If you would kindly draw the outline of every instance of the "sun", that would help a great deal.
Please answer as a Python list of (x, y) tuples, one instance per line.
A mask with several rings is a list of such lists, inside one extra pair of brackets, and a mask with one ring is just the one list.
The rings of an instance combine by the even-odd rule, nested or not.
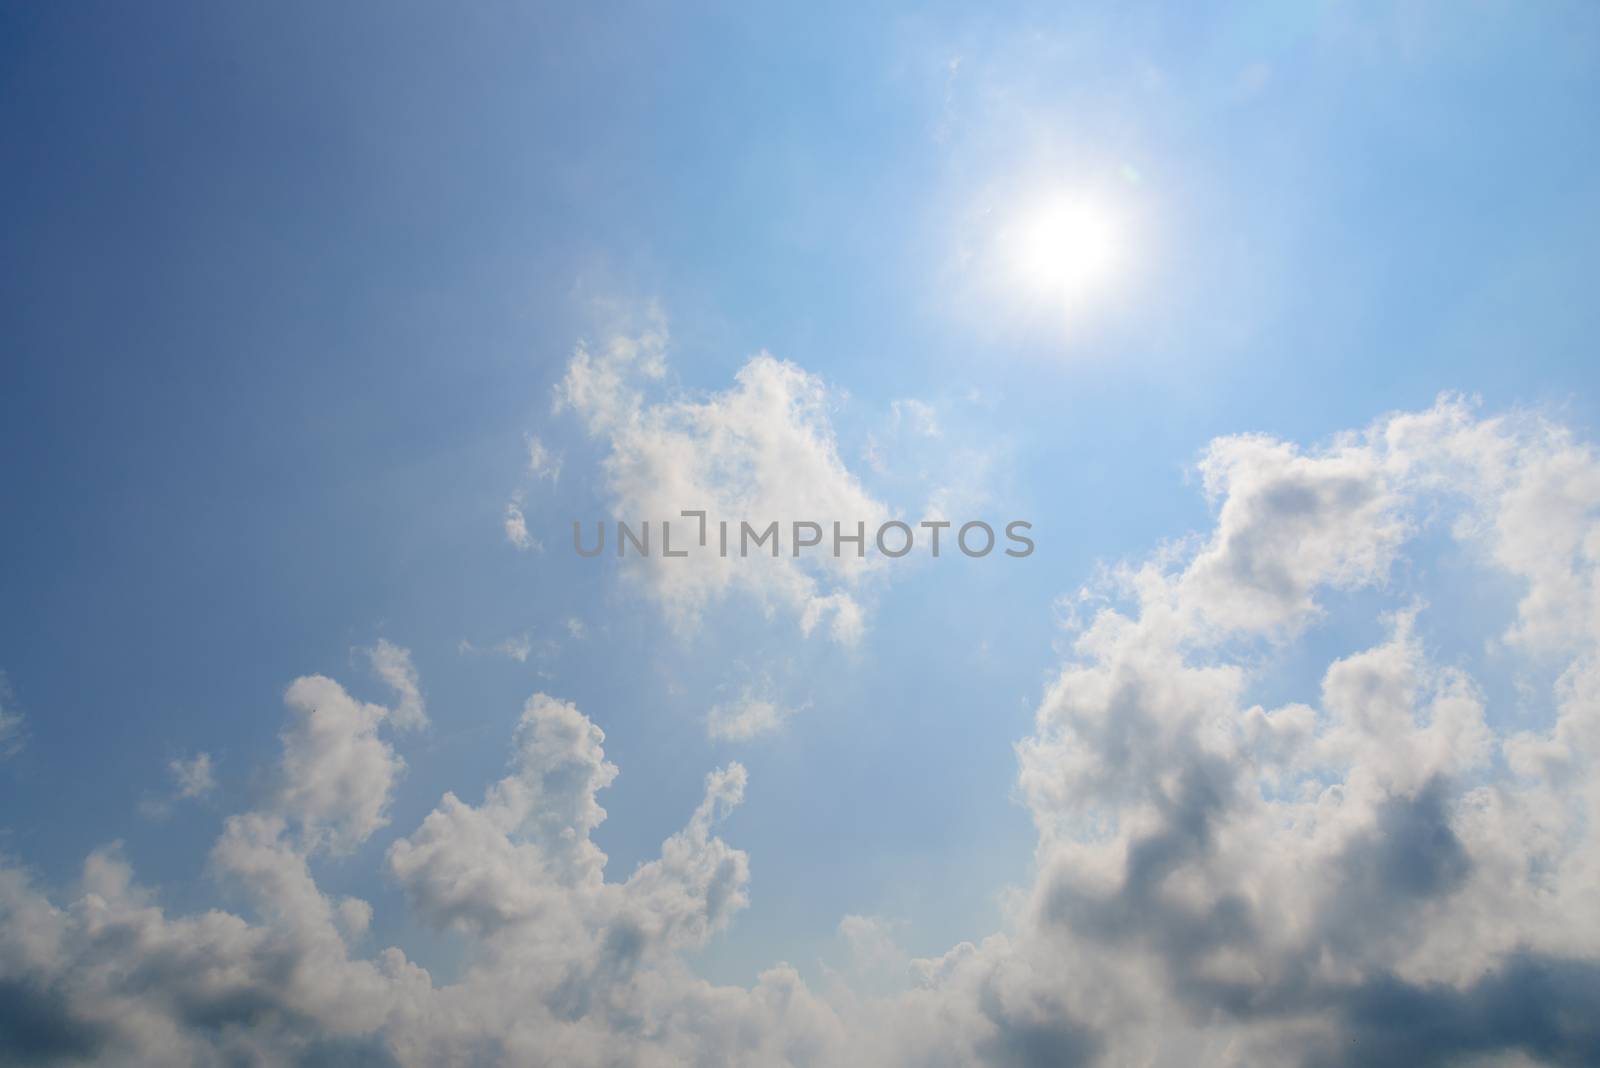
[(1115, 214), (1107, 205), (1088, 196), (1068, 194), (1046, 198), (1019, 213), (1005, 234), (1006, 257), (1014, 276), (1013, 283), (1034, 299), (1074, 310), (1109, 286), (1123, 264), (1123, 235)]

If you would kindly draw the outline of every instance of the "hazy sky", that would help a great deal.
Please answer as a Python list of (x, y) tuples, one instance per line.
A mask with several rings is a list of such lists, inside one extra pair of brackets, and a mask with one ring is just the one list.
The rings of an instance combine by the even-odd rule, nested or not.
[[(0, 1061), (139, 1063), (964, 1064), (1579, 1064), (1599, 1055), (1600, 877), (1600, 510), (1595, 278), (1600, 272), (1600, 10), (1583, 3), (799, 6), (0, 4)], [(1031, 522), (1033, 555), (848, 560), (580, 559), (572, 521), (667, 519), (695, 507), (735, 520)]]

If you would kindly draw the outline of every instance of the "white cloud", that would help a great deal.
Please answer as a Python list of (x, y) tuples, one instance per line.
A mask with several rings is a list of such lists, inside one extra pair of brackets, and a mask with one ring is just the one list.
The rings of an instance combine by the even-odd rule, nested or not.
[(281, 783), (274, 808), (302, 825), (307, 843), (347, 851), (387, 823), (386, 809), (393, 786), (405, 764), (388, 742), (378, 736), (378, 729), (389, 710), (353, 699), (339, 684), (321, 675), (298, 678), (287, 690), (284, 701), (294, 716), (282, 735)]
[(844, 942), (848, 953), (849, 981), (852, 989), (880, 994), (904, 989), (910, 976), (911, 958), (897, 943), (893, 931), (904, 923), (881, 917), (848, 914), (838, 923), (837, 932)]
[(5, 759), (16, 755), (22, 749), (22, 729), (24, 721), (20, 713), (14, 713), (0, 709), (0, 759)]
[[(1600, 616), (1593, 612), (1600, 553), (1600, 457), (1534, 418), (1485, 419), (1448, 398), (1427, 412), (1389, 417), (1324, 449), (1301, 450), (1258, 438), (1219, 441), (1204, 463), (1217, 504), (1215, 528), (1111, 574), (1112, 587), (1082, 599), (1075, 640), (1019, 749), (1018, 792), (1038, 826), (1037, 879), (1010, 907), (1003, 932), (907, 963), (908, 988), (813, 992), (784, 964), (745, 987), (713, 987), (683, 963), (747, 904), (749, 858), (717, 837), (718, 821), (743, 798), (747, 775), (737, 763), (712, 772), (688, 821), (625, 880), (608, 880), (593, 833), (605, 817), (597, 796), (616, 777), (599, 728), (574, 705), (539, 693), (525, 704), (508, 770), (474, 805), (446, 793), (421, 824), (388, 844), (388, 867), (419, 919), (459, 937), (464, 961), (457, 979), (441, 983), (392, 947), (360, 959), (350, 945), (373, 929), (370, 904), (321, 892), (311, 869), (320, 849), (350, 848), (382, 829), (400, 759), (378, 734), (391, 715), (318, 676), (291, 685), (279, 789), (258, 809), (229, 817), (212, 854), (212, 870), (248, 895), (253, 919), (218, 911), (168, 917), (114, 848), (95, 852), (60, 906), (15, 866), (0, 865), (0, 1020), (27, 1020), (26, 1031), (0, 1028), (0, 1057), (143, 1065), (301, 1062), (828, 1065), (1580, 1064), (1600, 1046), (1600, 912)], [(1312, 702), (1265, 708), (1250, 699), (1254, 664), (1300, 638), (1330, 593), (1365, 585), (1381, 593), (1389, 566), (1438, 524), (1525, 590), (1496, 653), (1556, 669), (1551, 721), (1507, 732), (1464, 666), (1438, 662), (1425, 636), (1427, 608), (1409, 603), (1386, 609), (1380, 638), (1331, 658)], [(839, 924), (862, 976), (898, 971), (902, 955), (884, 922), (854, 915)], [(1530, 501), (1547, 510), (1546, 523), (1525, 520)]]
[(409, 651), (380, 638), (374, 646), (366, 651), (375, 672), (399, 699), (390, 714), (391, 722), (400, 729), (413, 729), (427, 726), (428, 720), (418, 675)]
[(728, 741), (743, 741), (777, 731), (793, 714), (793, 710), (779, 703), (770, 696), (760, 694), (748, 688), (736, 699), (717, 704), (709, 710), (706, 721), (708, 737)]
[(175, 758), (168, 763), (168, 770), (174, 784), (176, 798), (185, 800), (202, 798), (213, 792), (216, 786), (211, 757), (208, 752), (201, 752), (189, 759)]
[(529, 699), (518, 728), (513, 773), (490, 787), (483, 804), (475, 808), (447, 794), (414, 834), (392, 845), (389, 866), (418, 912), (438, 927), (457, 927), (488, 937), (505, 927), (532, 921), (562, 906), (562, 887), (593, 884), (602, 878), (603, 856), (587, 837), (606, 815), (594, 796), (614, 779), (617, 769), (603, 759), (603, 734), (573, 706), (541, 694)]
[(979, 515), (992, 504), (997, 476), (998, 461), (994, 451), (959, 447), (946, 450), (947, 468), (933, 484), (922, 510), (924, 519), (936, 521), (941, 520), (960, 524), (965, 517)]
[[(353, 847), (380, 825), (399, 760), (372, 736), (387, 710), (353, 701), (333, 680), (308, 676), (293, 683), (285, 699), (293, 718), (284, 732), (279, 787), (260, 809), (230, 816), (211, 854), (212, 870), (248, 894), (260, 923), (216, 910), (173, 919), (154, 904), (114, 845), (87, 857), (80, 888), (69, 908), (58, 909), (17, 869), (0, 865), (0, 994), (6, 1018), (28, 1020), (24, 1032), (0, 1027), (0, 1059), (50, 1062), (62, 1059), (119, 1065), (202, 1064), (233, 1060), (273, 1063), (347, 1059), (384, 1049), (375, 1032), (427, 977), (393, 948), (371, 961), (351, 960), (343, 938), (364, 931), (371, 907), (357, 898), (329, 899), (318, 889), (308, 867), (308, 855), (321, 847)], [(204, 783), (199, 758), (184, 765), (190, 786)]]
[(528, 434), (525, 439), (527, 454), (527, 471), (534, 479), (555, 482), (559, 479), (563, 459), (561, 454), (551, 452), (536, 435)]
[(283, 750), (271, 815), (298, 826), (302, 846), (307, 852), (325, 848), (338, 852), (351, 850), (388, 822), (387, 809), (393, 788), (406, 764), (378, 731), (387, 723), (398, 729), (416, 729), (428, 723), (418, 678), (409, 651), (382, 639), (365, 652), (377, 674), (399, 698), (393, 709), (356, 700), (335, 681), (320, 675), (297, 678), (283, 697), (292, 717), (280, 736)]
[[(630, 566), (672, 621), (685, 631), (695, 627), (707, 605), (737, 592), (793, 614), (806, 634), (825, 622), (835, 641), (854, 642), (865, 624), (857, 586), (874, 561), (822, 553), (795, 560), (788, 550), (793, 521), (820, 522), (830, 539), (834, 521), (848, 534), (864, 523), (868, 542), (887, 513), (841, 462), (828, 412), (832, 400), (824, 383), (795, 365), (761, 352), (742, 367), (730, 389), (699, 398), (679, 397), (649, 402), (643, 388), (664, 375), (667, 332), (658, 315), (641, 335), (614, 337), (597, 353), (580, 344), (556, 393), (556, 409), (573, 409), (610, 448), (603, 467), (614, 517), (634, 523), (671, 521), (682, 546), (699, 537), (699, 520), (679, 517), (684, 510), (705, 510), (710, 550), (674, 560), (630, 558)], [(716, 551), (718, 523), (727, 521), (736, 540), (743, 520), (761, 527), (778, 521), (783, 555), (721, 558)]]
[(14, 756), (22, 749), (25, 719), (22, 714), (13, 707), (14, 696), (9, 681), (4, 671), (0, 671), (0, 760)]
[[(994, 1053), (1038, 1023), (1022, 1006), (1054, 1003), (1052, 1042), (1118, 1063), (1194, 1059), (1193, 1049), (1216, 1050), (1198, 1063), (1401, 1063), (1416, 1033), (1374, 1012), (1381, 1000), (1408, 1002), (1438, 1063), (1539, 1047), (1532, 1026), (1588, 1043), (1552, 1019), (1482, 1026), (1519, 984), (1565, 975), (1588, 1000), (1600, 975), (1600, 925), (1575, 911), (1579, 884), (1594, 877), (1600, 790), (1561, 785), (1559, 767), (1592, 765), (1600, 746), (1580, 723), (1600, 720), (1590, 668), (1600, 637), (1587, 612), (1595, 565), (1580, 549), (1595, 532), (1600, 496), (1577, 471), (1600, 472), (1592, 453), (1534, 419), (1478, 420), (1465, 403), (1447, 398), (1429, 412), (1392, 417), (1313, 452), (1259, 437), (1221, 439), (1201, 464), (1218, 509), (1212, 534), (1118, 574), (1133, 611), (1104, 606), (1082, 625), (1073, 655), (1039, 709), (1037, 733), (1020, 747), (1022, 791), (1039, 826), (1041, 875), (1012, 940), (982, 945), (941, 972), (983, 983), (1029, 974), (1000, 1014), (986, 1013)], [(1319, 708), (1246, 706), (1252, 640), (1288, 641), (1322, 613), (1321, 592), (1384, 584), (1391, 563), (1423, 524), (1454, 512), (1453, 533), (1531, 585), (1507, 638), (1549, 647), (1548, 614), (1564, 620), (1554, 643), (1575, 657), (1557, 690), (1560, 712), (1551, 730), (1496, 738), (1481, 689), (1459, 668), (1433, 664), (1415, 630), (1421, 610), (1410, 605), (1390, 614), (1388, 638), (1327, 666)], [(1516, 523), (1530, 493), (1553, 509), (1553, 525)], [(1517, 775), (1484, 781), (1497, 751), (1526, 761)], [(1531, 544), (1548, 538), (1567, 550), (1557, 568)], [(1157, 1031), (1133, 1023), (1154, 1013), (1170, 1022)]]
[(530, 534), (524, 513), (518, 502), (512, 501), (506, 505), (503, 522), (503, 528), (507, 541), (516, 548), (522, 551), (542, 551), (543, 545)]
[(928, 438), (937, 438), (942, 435), (936, 409), (930, 404), (921, 400), (909, 398), (891, 401), (890, 430), (896, 431), (904, 427), (912, 434)]
[(527, 662), (533, 648), (533, 644), (530, 635), (524, 633), (503, 640), (495, 645), (493, 651), (521, 663)]
[(665, 376), (668, 333), (665, 317), (658, 308), (652, 307), (644, 315), (644, 323), (636, 333), (616, 330), (596, 353), (584, 342), (579, 343), (555, 392), (553, 410), (557, 413), (571, 409), (584, 418), (592, 435), (610, 433), (638, 418), (644, 403), (641, 384), (660, 380)]
[[(870, 469), (884, 482), (906, 494), (920, 496), (923, 502), (912, 519), (961, 522), (979, 517), (994, 504), (998, 488), (1004, 487), (1008, 470), (1006, 444), (989, 427), (981, 434), (960, 428), (960, 412), (982, 404), (981, 396), (971, 392), (935, 402), (911, 398), (893, 399), (880, 426), (868, 434), (862, 457)], [(954, 415), (958, 424), (953, 433), (947, 433), (943, 418)]]
[(173, 784), (170, 792), (165, 796), (148, 796), (139, 800), (138, 809), (141, 816), (152, 821), (166, 820), (172, 815), (176, 802), (204, 799), (215, 791), (216, 785), (212, 759), (209, 753), (201, 752), (189, 759), (175, 758), (167, 763), (167, 772)]
[(560, 652), (558, 643), (549, 639), (536, 641), (530, 632), (525, 631), (505, 638), (490, 645), (478, 645), (467, 639), (460, 639), (457, 650), (463, 655), (477, 655), (490, 654), (523, 663), (536, 655), (542, 659), (548, 659)]

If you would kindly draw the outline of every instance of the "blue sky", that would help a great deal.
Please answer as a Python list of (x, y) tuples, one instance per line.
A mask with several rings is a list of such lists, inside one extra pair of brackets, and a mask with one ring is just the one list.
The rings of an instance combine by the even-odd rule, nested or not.
[[(72, 886), (87, 853), (112, 842), (173, 915), (239, 902), (207, 856), (227, 816), (268, 803), (290, 681), (322, 673), (369, 702), (389, 700), (364, 652), (381, 639), (410, 651), (431, 725), (392, 742), (405, 763), (382, 833), (311, 865), (324, 892), (372, 902), (371, 947), (399, 944), (442, 982), (471, 954), (413, 911), (384, 858), (451, 791), (472, 805), (505, 770), (518, 713), (536, 690), (573, 703), (605, 732), (605, 757), (619, 768), (593, 836), (615, 881), (654, 856), (700, 801), (707, 771), (737, 759), (750, 782), (717, 833), (749, 855), (749, 905), (686, 957), (695, 975), (744, 988), (781, 959), (816, 987), (844, 964), (843, 916), (875, 917), (909, 956), (929, 959), (1000, 929), (1048, 855), (1017, 757), (1072, 647), (1058, 600), (1219, 522), (1194, 466), (1215, 437), (1258, 433), (1314, 449), (1396, 411), (1428, 412), (1443, 391), (1479, 397), (1484, 417), (1534, 412), (1592, 439), (1597, 417), (1593, 278), (1600, 267), (1600, 12), (1584, 4), (1079, 5), (544, 10), (534, 5), (4, 5), (0, 10), (0, 435), (1, 657), (21, 747), (0, 766), (0, 850), (44, 887)], [(638, 575), (570, 552), (570, 519), (608, 517), (624, 496), (604, 466), (620, 440), (551, 405), (580, 341), (598, 348), (656, 315), (668, 331), (665, 378), (645, 384), (647, 407), (723, 395), (758, 351), (792, 362), (829, 391), (825, 417), (843, 467), (869, 497), (912, 517), (942, 488), (973, 518), (1031, 520), (1039, 548), (1028, 560), (897, 561), (862, 587), (863, 635), (841, 643), (742, 593), (717, 598), (687, 627)], [(1384, 640), (1393, 612), (1421, 602), (1424, 644), (1515, 707), (1486, 718), (1543, 730), (1557, 701), (1516, 695), (1561, 671), (1535, 656), (1525, 671), (1486, 651), (1536, 577), (1489, 572), (1445, 527), (1417, 540), (1414, 556), (1352, 584), (1341, 571), (1289, 646), (1271, 637), (1244, 658), (1264, 703), (1316, 702), (1328, 662)], [(997, 236), (1061, 190), (1106, 204), (1118, 268), (1070, 313), (1025, 295)], [(794, 711), (778, 731), (739, 743), (707, 736), (706, 712), (750, 691)], [(176, 801), (170, 762), (211, 757), (215, 789)], [(508, 545), (502, 520), (514, 499), (543, 552)], [(558, 479), (528, 470), (528, 435), (562, 460)], [(525, 637), (525, 660), (493, 651)]]

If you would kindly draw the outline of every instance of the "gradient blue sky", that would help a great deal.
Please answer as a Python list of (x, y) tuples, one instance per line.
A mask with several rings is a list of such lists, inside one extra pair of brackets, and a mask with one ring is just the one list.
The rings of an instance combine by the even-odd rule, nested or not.
[[(751, 854), (751, 904), (697, 964), (712, 979), (743, 983), (776, 958), (813, 973), (844, 913), (895, 917), (907, 948), (928, 955), (995, 929), (998, 890), (1028, 880), (1036, 836), (1013, 792), (1015, 752), (1058, 656), (1054, 603), (1109, 561), (1138, 557), (1209, 520), (1189, 465), (1213, 436), (1254, 430), (1308, 443), (1452, 390), (1555, 413), (1587, 437), (1596, 428), (1600, 253), (1600, 10), (1586, 3), (1114, 5), (720, 8), (235, 4), (0, 5), (0, 560), (0, 662), (26, 724), (25, 749), (0, 766), (0, 848), (53, 882), (71, 879), (86, 852), (113, 839), (175, 910), (220, 900), (204, 858), (222, 817), (260, 795), (289, 679), (321, 671), (376, 699), (383, 691), (353, 651), (383, 637), (413, 652), (434, 726), (400, 746), (409, 766), (392, 818), (403, 834), (449, 789), (471, 798), (504, 767), (510, 726), (534, 689), (575, 701), (604, 730), (617, 777), (597, 839), (621, 877), (683, 822), (710, 766), (738, 757), (752, 784), (722, 833)], [(721, 390), (763, 348), (834, 385), (841, 456), (881, 500), (915, 509), (921, 476), (985, 460), (986, 516), (1034, 521), (1034, 557), (908, 567), (874, 596), (866, 638), (844, 649), (735, 601), (686, 641), (613, 568), (572, 558), (564, 524), (604, 513), (600, 446), (549, 401), (577, 340), (604, 336), (611, 310), (654, 302), (671, 322), (670, 389)], [(994, 220), (1054, 186), (1107, 189), (1130, 221), (1116, 293), (1068, 324), (1021, 309), (968, 253)], [(318, 872), (324, 888), (373, 901), (375, 937), (443, 969), (453, 948), (408, 920), (374, 843)], [(779, 735), (735, 746), (705, 737), (705, 709), (761, 673), (800, 711)], [(905, 445), (897, 482), (859, 459), (895, 399), (934, 404), (945, 434)], [(215, 757), (218, 795), (153, 820), (140, 804), (169, 793), (168, 761), (204, 750)], [(1394, 582), (1473, 615), (1515, 600), (1509, 588), (1456, 589), (1448, 556)], [(506, 500), (520, 489), (544, 554), (515, 552), (500, 530)], [(1286, 656), (1263, 683), (1299, 700), (1314, 692), (1320, 669)], [(528, 486), (525, 433), (564, 455), (559, 483)], [(525, 633), (557, 644), (523, 662), (460, 651)], [(1334, 610), (1315, 642), (1342, 652), (1377, 633)]]

